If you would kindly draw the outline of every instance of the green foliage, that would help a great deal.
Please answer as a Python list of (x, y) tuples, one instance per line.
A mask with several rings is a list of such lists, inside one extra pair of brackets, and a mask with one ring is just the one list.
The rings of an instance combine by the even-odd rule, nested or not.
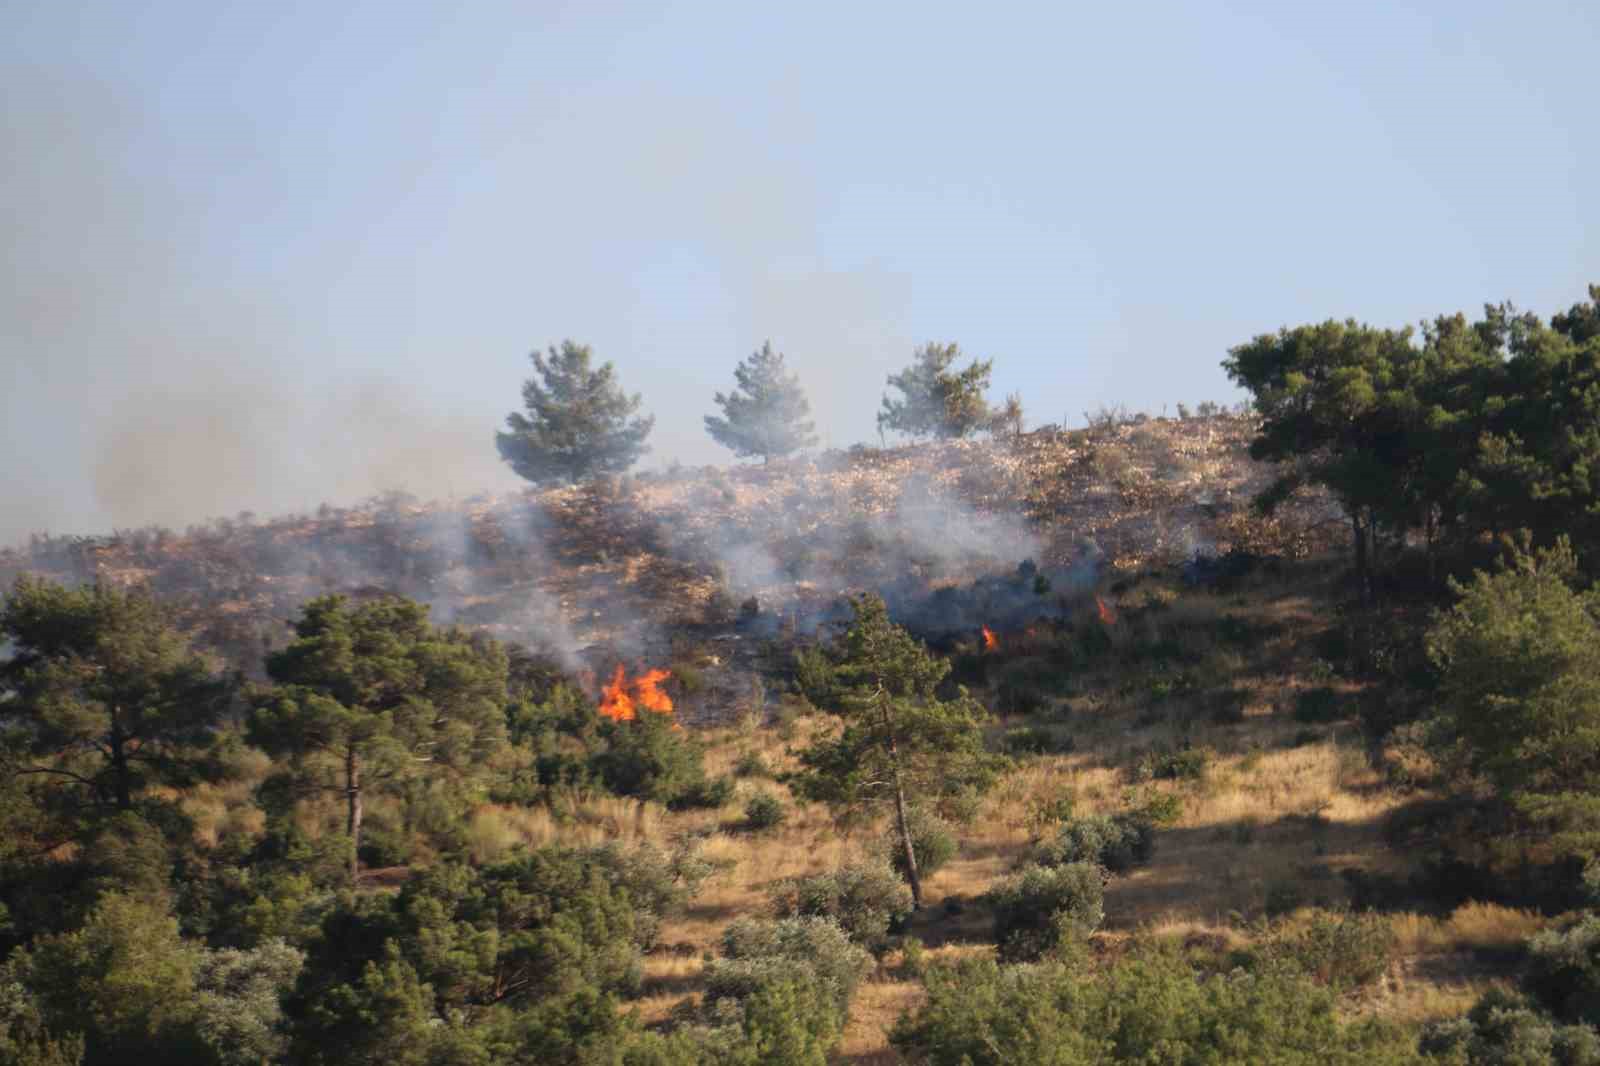
[(896, 872), (885, 863), (869, 862), (841, 867), (829, 873), (782, 881), (770, 889), (778, 918), (817, 917), (833, 919), (857, 943), (872, 949), (881, 948), (891, 927), (912, 912), (910, 891)]
[(703, 763), (703, 749), (699, 742), (675, 727), (669, 716), (650, 712), (625, 721), (602, 721), (598, 734), (603, 744), (590, 757), (590, 766), (596, 778), (612, 793), (677, 807), (718, 807), (732, 797), (732, 781), (713, 783), (706, 779)]
[(799, 1024), (820, 1046), (831, 1047), (841, 1033), (857, 986), (871, 968), (871, 956), (851, 941), (845, 931), (830, 918), (803, 917), (771, 921), (740, 919), (728, 927), (723, 937), (723, 957), (706, 964), (704, 1006), (709, 1017), (725, 1024), (732, 1021), (744, 1024), (752, 1001), (764, 989), (798, 980), (820, 993), (805, 1000)]
[(888, 378), (888, 385), (901, 393), (901, 399), (891, 399), (886, 393), (877, 419), (879, 428), (916, 437), (962, 438), (989, 425), (990, 413), (985, 396), (992, 368), (992, 360), (975, 360), (961, 371), (951, 369), (963, 354), (955, 343), (928, 343), (916, 350), (912, 365)]
[(1600, 593), (1574, 591), (1567, 583), (1576, 577), (1576, 560), (1566, 541), (1534, 556), (1518, 550), (1496, 574), (1479, 573), (1468, 586), (1456, 586), (1462, 599), (1428, 632), (1428, 650), (1442, 673), (1439, 695), (1446, 730), (1441, 737), (1447, 759), (1452, 749), (1461, 752), (1469, 769), (1484, 776), (1527, 816), (1556, 833), (1555, 845), (1579, 854), (1592, 853), (1600, 839), (1600, 806), (1594, 798), (1600, 787)]
[(139, 1066), (152, 1061), (205, 1061), (205, 1048), (194, 1028), (197, 967), (201, 951), (180, 939), (177, 924), (163, 903), (114, 894), (103, 898), (80, 930), (41, 938), (9, 960), (0, 976), (0, 987), (14, 981), (29, 991), (53, 1040), (83, 1036), (85, 1066)]
[(282, 1028), (281, 996), (294, 985), (304, 961), (304, 954), (275, 938), (251, 950), (223, 949), (201, 953), (195, 973), (194, 1029), (219, 1066), (255, 1066), (280, 1059), (288, 1042)]
[(786, 369), (783, 354), (773, 351), (770, 342), (766, 343), (734, 369), (738, 388), (730, 394), (717, 393), (714, 398), (724, 416), (705, 416), (706, 431), (718, 442), (731, 449), (740, 458), (759, 456), (765, 461), (786, 456), (817, 444), (813, 423), (808, 419), (810, 407), (796, 375)]
[[(906, 810), (906, 825), (920, 877), (931, 876), (953, 859), (959, 849), (959, 844), (950, 824), (934, 813), (921, 806), (912, 806)], [(892, 824), (879, 841), (879, 851), (901, 877), (908, 877), (903, 840), (897, 825)]]
[[(933, 657), (903, 629), (891, 623), (883, 600), (875, 595), (853, 600), (854, 623), (828, 655), (830, 692), (820, 708), (840, 718), (843, 728), (837, 735), (821, 735), (798, 754), (801, 768), (790, 780), (797, 796), (826, 803), (842, 814), (892, 806), (898, 813), (917, 800), (937, 802), (940, 798), (989, 787), (1001, 763), (984, 749), (982, 729), (986, 711), (962, 689), (951, 699), (941, 699), (934, 693), (949, 671), (949, 663)], [(914, 897), (920, 901), (919, 871), (906, 869)], [(901, 834), (901, 850), (912, 846), (909, 832)]]
[(205, 773), (214, 730), (226, 706), (229, 689), (175, 627), (168, 611), (148, 594), (97, 583), (72, 589), (23, 575), (0, 607), (0, 645), (11, 644), (11, 657), (0, 665), (0, 699), (8, 708), (0, 727), (0, 773), (23, 789), (32, 811), (8, 827), (15, 844), (41, 851), (72, 838), (82, 816), (129, 809), (153, 787), (191, 785)]
[(734, 766), (732, 772), (736, 778), (769, 778), (773, 776), (772, 771), (760, 753), (755, 751), (746, 751), (739, 757)]
[(769, 792), (762, 791), (751, 797), (745, 808), (745, 826), (752, 831), (764, 831), (780, 827), (787, 819), (787, 812), (780, 798)]
[(1203, 779), (1213, 758), (1209, 749), (1184, 747), (1177, 749), (1159, 749), (1145, 752), (1133, 766), (1133, 779), (1137, 781), (1164, 780), (1194, 781)]
[(580, 482), (596, 475), (625, 472), (648, 450), (644, 442), (653, 427), (654, 417), (637, 417), (641, 402), (639, 395), (627, 396), (617, 382), (611, 362), (591, 370), (592, 350), (567, 339), (559, 348), (550, 347), (548, 360), (536, 350), (530, 355), (537, 375), (524, 383), (522, 396), (526, 413), (512, 412), (506, 419), (507, 430), (497, 433), (496, 442), (501, 457), (520, 476), (536, 484)]
[(1288, 965), (1319, 983), (1341, 990), (1373, 984), (1388, 970), (1396, 945), (1395, 936), (1388, 920), (1379, 914), (1334, 914), (1319, 912), (1303, 927), (1278, 932), (1266, 939), (1259, 955), (1266, 963)]
[(1076, 745), (1072, 736), (1046, 726), (1027, 726), (1008, 729), (1000, 742), (1006, 752), (1015, 755), (1041, 755), (1066, 754), (1075, 750)]
[(1533, 1008), (1524, 998), (1501, 989), (1490, 989), (1465, 1017), (1429, 1025), (1420, 1040), (1420, 1050), (1434, 1061), (1489, 1066), (1600, 1066), (1600, 1035), (1589, 1025), (1561, 1025)]
[(439, 1049), (479, 1047), (492, 1058), (518, 1053), (534, 1061), (584, 1061), (626, 1041), (628, 1026), (615, 1007), (615, 996), (638, 989), (641, 949), (654, 940), (661, 916), (650, 909), (675, 907), (688, 889), (659, 855), (628, 854), (613, 848), (581, 850), (545, 848), (480, 870), (446, 865), (421, 872), (393, 897), (351, 897), (328, 919), (289, 1006), (295, 1060), (309, 1062), (459, 1061)]
[(1331, 992), (1293, 974), (1270, 972), (1199, 976), (1175, 953), (1143, 953), (1116, 964), (1099, 976), (1089, 977), (1070, 965), (1002, 966), (978, 958), (929, 971), (926, 1003), (899, 1019), (890, 1039), (910, 1062), (932, 1066), (1084, 1066), (1120, 1063), (1168, 1063), (1200, 1066), (1392, 1066), (1421, 1062), (1406, 1035), (1379, 1023), (1343, 1024)]
[(1135, 865), (1149, 862), (1154, 850), (1154, 828), (1148, 821), (1131, 814), (1121, 814), (1113, 816), (1091, 816), (1067, 819), (1053, 836), (1034, 849), (1033, 862), (1052, 867), (1075, 863), (1092, 863), (1114, 873), (1125, 873)]
[(345, 796), (352, 879), (356, 874), (361, 846), (363, 795), (366, 790), (398, 792), (423, 779), (470, 781), (504, 742), (508, 661), (498, 643), (458, 631), (436, 629), (427, 622), (427, 608), (399, 596), (353, 605), (338, 595), (308, 602), (295, 626), (295, 640), (267, 660), (267, 671), (276, 686), (259, 694), (250, 721), (250, 738), (261, 748), (288, 760), (295, 787)]
[(1536, 935), (1528, 944), (1528, 965), (1523, 987), (1538, 1002), (1562, 1021), (1600, 1026), (1600, 914), (1589, 913), (1563, 928), (1547, 930)]
[(1103, 875), (1100, 867), (1084, 861), (1051, 867), (1031, 865), (1000, 884), (988, 894), (995, 913), (994, 935), (1002, 960), (1023, 961), (1037, 959), (1077, 944), (1098, 928), (1103, 918)]

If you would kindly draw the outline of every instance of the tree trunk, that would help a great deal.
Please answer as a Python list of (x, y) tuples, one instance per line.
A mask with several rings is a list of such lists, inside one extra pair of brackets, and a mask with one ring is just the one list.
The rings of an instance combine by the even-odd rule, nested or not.
[(350, 838), (350, 878), (353, 887), (358, 881), (359, 873), (359, 850), (363, 811), (360, 781), (360, 768), (355, 752), (349, 749), (346, 756), (347, 834)]
[(1372, 600), (1372, 591), (1368, 550), (1370, 527), (1364, 520), (1359, 508), (1351, 513), (1355, 560), (1360, 597), (1363, 604), (1370, 604)]
[(131, 809), (131, 791), (130, 776), (126, 746), (126, 739), (121, 726), (119, 708), (112, 708), (112, 724), (109, 743), (116, 805), (119, 810), (126, 811)]
[(914, 910), (920, 910), (922, 903), (922, 891), (915, 852), (907, 820), (905, 796), (901, 778), (897, 744), (888, 710), (887, 696), (879, 687), (879, 700), (894, 788), (897, 828), (904, 851), (908, 884), (912, 893)]

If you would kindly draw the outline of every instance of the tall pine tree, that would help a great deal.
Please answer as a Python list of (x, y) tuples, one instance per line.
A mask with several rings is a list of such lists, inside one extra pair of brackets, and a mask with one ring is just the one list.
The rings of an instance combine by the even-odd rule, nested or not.
[(760, 456), (765, 463), (775, 457), (781, 458), (817, 444), (813, 422), (809, 420), (810, 406), (796, 375), (786, 369), (783, 353), (774, 352), (769, 341), (734, 369), (738, 388), (729, 394), (717, 393), (713, 400), (723, 411), (723, 416), (705, 416), (705, 424), (710, 435), (741, 458)]
[(644, 442), (654, 426), (654, 417), (639, 417), (640, 395), (628, 396), (619, 385), (611, 362), (592, 369), (592, 350), (569, 340), (549, 349), (549, 359), (536, 351), (531, 356), (537, 376), (524, 382), (523, 397), (526, 413), (514, 412), (507, 416), (507, 430), (497, 433), (498, 452), (517, 474), (536, 484), (577, 482), (596, 475), (626, 472), (648, 449)]
[(821, 736), (799, 754), (801, 769), (790, 781), (798, 794), (843, 812), (888, 808), (905, 857), (905, 868), (915, 907), (922, 904), (922, 888), (907, 815), (908, 805), (936, 800), (967, 789), (986, 789), (994, 780), (1000, 761), (984, 749), (982, 727), (987, 712), (962, 689), (954, 699), (940, 699), (935, 692), (950, 670), (949, 662), (935, 658), (903, 628), (891, 623), (883, 599), (871, 594), (853, 601), (854, 622), (829, 654), (832, 678), (818, 690), (830, 693), (821, 709), (838, 717), (843, 727), (838, 734)]

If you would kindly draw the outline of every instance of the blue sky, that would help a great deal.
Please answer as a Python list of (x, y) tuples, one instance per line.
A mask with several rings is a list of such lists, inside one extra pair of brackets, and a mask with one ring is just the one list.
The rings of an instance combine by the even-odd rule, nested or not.
[(591, 344), (658, 418), (652, 463), (725, 461), (700, 424), (737, 361), (770, 337), (803, 375), (827, 444), (870, 440), (884, 380), (923, 340), (952, 340), (995, 363), (994, 397), (1020, 391), (1034, 425), (1113, 403), (1146, 410), (1235, 396), (1218, 367), (1229, 346), (1281, 325), (1348, 315), (1391, 326), (1504, 298), (1545, 314), (1572, 304), (1600, 274), (1599, 12), (1590, 4), (1021, 4), (85, 3), (0, 1), (0, 319), (0, 543), (36, 530), (80, 531), (347, 502), (390, 487), (450, 496), (514, 485), (494, 455), (491, 433), (515, 403), (530, 349), (571, 337)]

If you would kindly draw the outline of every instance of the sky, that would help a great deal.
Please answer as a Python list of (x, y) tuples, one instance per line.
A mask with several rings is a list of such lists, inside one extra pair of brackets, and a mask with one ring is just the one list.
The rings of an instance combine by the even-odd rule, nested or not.
[(648, 465), (731, 462), (702, 426), (737, 362), (770, 338), (806, 384), (825, 446), (872, 441), (885, 378), (932, 339), (994, 361), (992, 398), (1020, 392), (1030, 424), (1070, 422), (1107, 404), (1154, 412), (1239, 396), (1219, 367), (1229, 347), (1280, 327), (1337, 316), (1396, 326), (1505, 299), (1545, 315), (1572, 305), (1600, 275), (1599, 11), (1590, 3), (1087, 4), (466, 2), (0, 2), (0, 546), (38, 532), (77, 533), (314, 509), (396, 489), (438, 499), (516, 487), (492, 440), (530, 371), (529, 352), (571, 338), (591, 345), (657, 418)]

